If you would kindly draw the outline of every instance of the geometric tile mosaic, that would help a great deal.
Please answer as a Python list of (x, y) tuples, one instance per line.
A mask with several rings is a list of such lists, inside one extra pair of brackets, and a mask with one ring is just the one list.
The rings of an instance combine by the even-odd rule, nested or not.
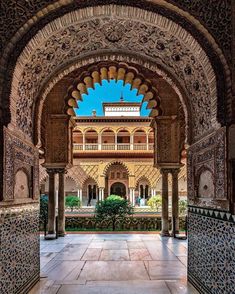
[(6, 214), (3, 209), (0, 212), (0, 293), (9, 294), (22, 293), (21, 289), (25, 289), (28, 283), (32, 283), (39, 279), (40, 269), (39, 244), (38, 223), (38, 204), (34, 205), (29, 205), (10, 210), (8, 209)]
[(189, 250), (188, 255), (188, 274), (190, 282), (196, 286), (201, 293), (222, 294), (228, 293), (230, 294), (235, 293), (235, 224), (231, 215), (226, 213), (213, 210), (201, 209), (190, 207), (188, 217), (188, 246)]

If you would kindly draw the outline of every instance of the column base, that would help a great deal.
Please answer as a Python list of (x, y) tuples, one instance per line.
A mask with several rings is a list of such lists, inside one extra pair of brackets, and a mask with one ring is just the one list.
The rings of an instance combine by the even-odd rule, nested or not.
[(178, 230), (176, 231), (174, 232), (176, 233), (172, 232), (170, 234), (173, 238), (175, 233), (175, 235), (179, 235), (179, 231)]
[(56, 239), (56, 235), (57, 234), (53, 233), (47, 232), (49, 233), (45, 236), (45, 240), (52, 240)]
[(66, 233), (64, 232), (62, 232), (58, 231), (58, 237), (65, 237)]
[(170, 231), (163, 231), (159, 234), (163, 237), (170, 237), (171, 236), (169, 232)]

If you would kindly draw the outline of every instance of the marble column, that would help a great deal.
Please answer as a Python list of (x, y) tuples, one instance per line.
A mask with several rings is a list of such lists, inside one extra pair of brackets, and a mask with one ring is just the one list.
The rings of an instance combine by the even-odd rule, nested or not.
[(135, 189), (134, 188), (130, 188), (130, 201), (133, 206), (135, 206)]
[(169, 221), (168, 202), (168, 174), (169, 170), (167, 169), (163, 169), (162, 167), (161, 171), (162, 177), (162, 226), (161, 235), (164, 236), (169, 236)]
[(77, 194), (79, 199), (80, 199), (81, 206), (82, 208), (82, 189), (78, 189), (78, 190)]
[(130, 150), (133, 150), (134, 148), (134, 136), (132, 133), (130, 136)]
[(101, 188), (101, 199), (103, 202), (104, 198), (104, 188)]
[(115, 150), (117, 150), (117, 133), (115, 133)]
[(65, 169), (60, 169), (58, 173), (59, 173), (59, 180), (58, 199), (58, 236), (60, 237), (64, 237), (65, 233), (65, 200), (64, 181)]
[(172, 235), (179, 234), (179, 201), (178, 184), (178, 175), (180, 171), (179, 167), (171, 170), (172, 176)]
[(98, 133), (98, 150), (102, 150), (102, 137), (101, 133)]
[(48, 234), (55, 234), (55, 215), (56, 211), (55, 206), (56, 205), (55, 200), (55, 173), (54, 169), (47, 169), (47, 172), (49, 176), (49, 186), (48, 205)]

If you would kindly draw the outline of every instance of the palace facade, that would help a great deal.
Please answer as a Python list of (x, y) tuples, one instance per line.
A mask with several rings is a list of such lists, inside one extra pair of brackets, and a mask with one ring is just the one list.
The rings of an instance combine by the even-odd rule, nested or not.
[[(65, 191), (66, 195), (77, 195), (80, 199), (83, 206), (94, 206), (97, 200), (104, 200), (108, 195), (115, 194), (127, 198), (134, 205), (139, 205), (142, 198), (141, 205), (147, 205), (147, 201), (150, 197), (158, 194), (162, 195), (162, 186), (160, 169), (154, 166), (153, 149), (154, 151), (154, 132), (151, 126), (152, 118), (140, 115), (141, 103), (124, 102), (122, 98), (119, 102), (107, 103), (103, 103), (103, 108), (104, 116), (96, 116), (96, 111), (94, 110), (91, 116), (80, 117), (78, 116), (74, 118), (76, 125), (73, 131), (73, 167), (68, 170), (65, 179)], [(183, 163), (178, 178), (179, 197), (186, 198), (187, 193), (186, 167)], [(47, 172), (41, 166), (41, 193), (48, 193), (49, 186)], [(169, 175), (169, 194), (171, 197), (172, 191), (172, 180)]]

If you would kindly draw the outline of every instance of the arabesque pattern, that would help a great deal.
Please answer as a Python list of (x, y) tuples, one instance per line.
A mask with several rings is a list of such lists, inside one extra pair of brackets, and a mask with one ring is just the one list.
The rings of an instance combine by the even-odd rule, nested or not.
[[(15, 81), (12, 90), (12, 120), (16, 119), (16, 123), (27, 135), (32, 136), (32, 116), (31, 109), (35, 102), (35, 98), (40, 91), (47, 78), (63, 63), (69, 63), (88, 54), (90, 55), (108, 51), (124, 52), (139, 55), (141, 51), (142, 58), (153, 58), (164, 68), (169, 69), (186, 90), (190, 100), (191, 111), (198, 114), (193, 119), (194, 126), (193, 133), (196, 138), (217, 125), (216, 120), (216, 103), (217, 95), (215, 74), (205, 53), (195, 39), (177, 24), (157, 14), (142, 14), (141, 10), (131, 9), (129, 17), (125, 17), (126, 13), (123, 9), (112, 6), (105, 6), (92, 11), (93, 17), (89, 17), (90, 9), (76, 11), (52, 22), (45, 27), (41, 33), (36, 35), (33, 42), (29, 43), (19, 59), (15, 72)], [(140, 11), (138, 21), (134, 18)], [(13, 112), (17, 109), (16, 118)], [(83, 20), (86, 14), (88, 19)], [(29, 52), (27, 47), (31, 48)]]

